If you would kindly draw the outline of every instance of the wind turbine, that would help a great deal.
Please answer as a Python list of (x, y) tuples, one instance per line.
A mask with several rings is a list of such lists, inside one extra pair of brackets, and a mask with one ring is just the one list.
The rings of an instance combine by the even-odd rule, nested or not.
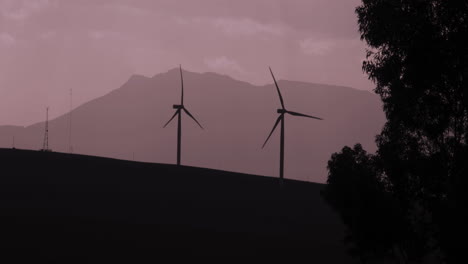
[(204, 129), (201, 125), (189, 111), (185, 108), (184, 103), (184, 86), (181, 65), (179, 65), (180, 74), (181, 82), (181, 101), (180, 105), (173, 105), (173, 108), (177, 110), (175, 112), (174, 114), (170, 119), (164, 126), (163, 128), (165, 128), (177, 115), (178, 119), (177, 141), (177, 165), (180, 165), (181, 157), (181, 125), (182, 111), (183, 111), (191, 118), (196, 122), (201, 129)]
[(284, 128), (285, 114), (289, 114), (295, 116), (305, 117), (314, 119), (323, 120), (322, 118), (317, 117), (300, 113), (287, 110), (285, 108), (284, 102), (278, 85), (270, 66), (270, 72), (274, 81), (279, 97), (281, 105), (281, 108), (276, 110), (279, 115), (268, 137), (261, 148), (263, 149), (272, 135), (279, 123), (281, 122), (281, 126), (280, 147), (280, 184), (283, 185), (284, 169), (284, 141), (285, 137)]

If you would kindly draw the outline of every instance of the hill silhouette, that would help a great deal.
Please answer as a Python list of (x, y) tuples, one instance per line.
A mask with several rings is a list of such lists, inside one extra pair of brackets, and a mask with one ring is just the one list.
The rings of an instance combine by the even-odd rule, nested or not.
[(319, 193), (323, 186), (319, 184), (287, 180), (281, 192), (276, 178), (250, 175), (192, 167), (136, 162), (80, 155), (22, 150), (0, 149), (2, 172), (0, 179), (0, 223), (3, 229), (0, 239), (2, 258), (11, 257), (19, 262), (30, 261), (42, 261), (62, 263), (111, 263), (115, 261), (130, 263), (153, 263), (166, 257), (176, 260), (205, 256), (218, 256), (259, 257), (263, 260), (292, 259), (308, 259), (317, 263), (341, 263), (349, 261), (342, 243), (344, 229), (338, 218), (322, 200)]
[[(269, 145), (262, 151), (261, 146), (268, 135), (277, 116), (276, 110), (280, 105), (273, 83), (265, 86), (257, 86), (215, 73), (197, 73), (184, 71), (185, 93), (185, 104), (205, 127), (204, 131), (199, 130), (194, 122), (183, 122), (182, 153), (182, 164), (269, 176), (278, 175), (279, 133), (274, 134)], [(173, 113), (172, 105), (180, 102), (180, 76), (177, 68), (164, 73), (158, 74), (150, 78), (135, 74), (121, 87), (101, 97), (84, 104), (73, 110), (73, 148), (75, 153), (132, 160), (134, 154), (136, 160), (148, 162), (176, 163), (176, 122), (165, 129), (161, 128)], [(286, 106), (298, 112), (323, 117), (324, 121), (319, 122), (291, 117), (287, 118), (285, 161), (285, 177), (295, 179), (318, 182), (326, 182), (326, 165), (330, 155), (342, 146), (359, 142), (370, 151), (375, 150), (374, 136), (381, 130), (385, 120), (379, 98), (370, 92), (345, 87), (281, 80), (281, 73), (276, 73)], [(11, 147), (13, 135), (18, 149), (39, 149), (42, 145), (44, 122), (40, 122), (27, 127), (0, 126), (0, 147)], [(49, 145), (54, 151), (68, 152), (68, 113), (49, 122)]]

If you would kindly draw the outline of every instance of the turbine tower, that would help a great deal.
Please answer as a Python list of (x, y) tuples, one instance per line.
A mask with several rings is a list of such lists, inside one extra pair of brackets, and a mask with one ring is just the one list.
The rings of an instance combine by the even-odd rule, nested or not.
[(68, 123), (69, 134), (68, 135), (68, 149), (70, 154), (73, 153), (72, 140), (72, 118), (73, 100), (73, 91), (74, 90), (70, 89), (70, 107)]
[(179, 65), (180, 76), (181, 80), (181, 101), (180, 105), (173, 105), (173, 108), (177, 110), (175, 112), (174, 114), (170, 119), (164, 126), (163, 128), (165, 128), (177, 115), (178, 119), (177, 141), (177, 165), (181, 165), (181, 127), (182, 111), (183, 111), (191, 118), (196, 122), (201, 129), (204, 129), (201, 125), (189, 111), (185, 108), (184, 103), (184, 87), (183, 76), (182, 72), (181, 65)]
[(304, 114), (287, 110), (285, 108), (284, 102), (278, 85), (274, 75), (270, 67), (269, 68), (277, 90), (281, 104), (281, 108), (276, 110), (279, 115), (269, 135), (261, 148), (263, 149), (272, 135), (279, 123), (281, 122), (280, 148), (280, 184), (283, 185), (284, 171), (284, 148), (285, 132), (284, 134), (285, 128), (285, 114), (289, 114), (295, 116), (306, 117), (314, 119), (323, 120), (322, 118), (317, 117)]
[(46, 151), (46, 152), (50, 151), (48, 143), (48, 115), (49, 107), (47, 107), (46, 110), (46, 116), (45, 131), (43, 145), (42, 151)]

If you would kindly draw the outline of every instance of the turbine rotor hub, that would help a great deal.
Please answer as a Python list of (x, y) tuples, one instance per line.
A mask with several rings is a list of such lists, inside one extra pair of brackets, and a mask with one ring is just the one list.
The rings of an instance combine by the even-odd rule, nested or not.
[(183, 109), (183, 105), (173, 105), (173, 108), (176, 109)]
[(283, 109), (277, 109), (277, 113), (282, 114), (288, 113), (287, 112), (287, 110)]

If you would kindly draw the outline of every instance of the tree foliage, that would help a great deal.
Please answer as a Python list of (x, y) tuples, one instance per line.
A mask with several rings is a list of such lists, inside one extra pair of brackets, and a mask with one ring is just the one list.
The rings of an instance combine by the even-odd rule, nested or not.
[(378, 161), (377, 157), (366, 153), (360, 144), (356, 144), (354, 148), (344, 147), (340, 153), (333, 154), (328, 164), (329, 176), (327, 183), (327, 187), (322, 193), (327, 202), (338, 211), (343, 221), (350, 228), (345, 241), (353, 242), (350, 253), (358, 257), (364, 262), (379, 259), (383, 257), (393, 256), (395, 250), (394, 245), (398, 244), (404, 224), (401, 220), (399, 208), (388, 191), (386, 185), (382, 180), (374, 177), (379, 174), (376, 170)]
[[(356, 10), (361, 38), (368, 43), (367, 59), (363, 64), (363, 69), (376, 86), (374, 91), (381, 97), (388, 122), (376, 139), (378, 150), (374, 158), (380, 161), (371, 163), (366, 170), (358, 171), (350, 168), (357, 165), (359, 159), (355, 148), (354, 162), (349, 157), (349, 149), (333, 156), (330, 162), (335, 168), (329, 167), (329, 181), (327, 192), (353, 197), (357, 194), (339, 188), (332, 184), (338, 177), (352, 185), (375, 184), (385, 185), (375, 195), (389, 194), (402, 212), (400, 220), (410, 227), (395, 240), (408, 260), (417, 260), (429, 255), (437, 255), (449, 262), (459, 262), (468, 250), (468, 227), (468, 172), (467, 168), (468, 152), (468, 1), (442, 0), (364, 0)], [(336, 161), (346, 157), (350, 160), (346, 165)], [(345, 223), (352, 229), (356, 223)], [(345, 211), (331, 203), (339, 212)], [(372, 207), (365, 207), (369, 210), (377, 210)]]

